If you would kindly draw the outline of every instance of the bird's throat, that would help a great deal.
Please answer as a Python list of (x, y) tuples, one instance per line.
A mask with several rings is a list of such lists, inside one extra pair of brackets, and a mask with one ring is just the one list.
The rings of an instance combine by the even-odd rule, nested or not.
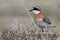
[(33, 11), (34, 14), (39, 14), (41, 12), (39, 11)]

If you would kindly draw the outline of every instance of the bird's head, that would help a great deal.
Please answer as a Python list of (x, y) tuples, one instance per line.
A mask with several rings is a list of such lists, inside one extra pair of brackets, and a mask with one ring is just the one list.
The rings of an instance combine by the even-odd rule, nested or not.
[(29, 11), (35, 14), (39, 14), (40, 13), (40, 9), (36, 7), (34, 7), (30, 10)]

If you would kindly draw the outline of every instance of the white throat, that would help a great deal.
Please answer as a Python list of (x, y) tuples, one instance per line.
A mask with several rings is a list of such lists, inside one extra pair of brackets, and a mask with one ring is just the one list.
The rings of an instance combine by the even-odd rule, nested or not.
[(36, 10), (35, 10), (31, 11), (35, 14), (39, 14), (41, 12)]

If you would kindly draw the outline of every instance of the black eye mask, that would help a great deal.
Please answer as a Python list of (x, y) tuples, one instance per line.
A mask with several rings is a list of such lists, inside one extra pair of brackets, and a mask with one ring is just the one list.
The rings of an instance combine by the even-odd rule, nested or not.
[(34, 7), (33, 8), (32, 10), (35, 10), (40, 11), (38, 8)]
[(30, 12), (34, 10), (39, 11), (41, 10), (36, 7), (33, 7), (33, 9), (29, 10)]

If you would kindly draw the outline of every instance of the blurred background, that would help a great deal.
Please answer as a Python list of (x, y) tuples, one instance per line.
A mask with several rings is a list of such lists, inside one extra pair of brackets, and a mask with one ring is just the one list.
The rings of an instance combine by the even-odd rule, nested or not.
[[(0, 0), (0, 31), (4, 30), (6, 28), (13, 27), (11, 28), (18, 29), (18, 27), (22, 27), (21, 28), (22, 32), (23, 31), (31, 27), (31, 25), (33, 21), (32, 22), (31, 18), (24, 8), (22, 4), (21, 0)], [(60, 32), (60, 0), (23, 0), (23, 2), (25, 5), (27, 9), (28, 10), (35, 6), (39, 6), (42, 10), (43, 14), (45, 14), (50, 20), (55, 26), (56, 24), (56, 28), (54, 28), (54, 30)], [(18, 26), (18, 25), (19, 25), (20, 26)]]

